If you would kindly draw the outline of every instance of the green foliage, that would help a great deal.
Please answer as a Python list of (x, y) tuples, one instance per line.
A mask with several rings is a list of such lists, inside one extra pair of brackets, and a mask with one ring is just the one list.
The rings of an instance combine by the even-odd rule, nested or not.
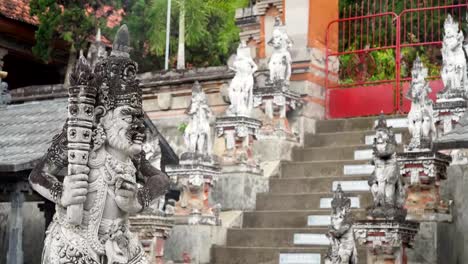
[(183, 134), (185, 131), (188, 125), (188, 123), (181, 123), (177, 128), (179, 132)]
[[(40, 22), (35, 34), (36, 39), (36, 43), (32, 50), (35, 55), (46, 62), (50, 59), (54, 46), (54, 40), (61, 39), (70, 44), (72, 50), (85, 49), (87, 37), (94, 31), (95, 18), (85, 13), (83, 1), (63, 0), (30, 0), (30, 14), (38, 17)], [(85, 1), (91, 5), (93, 1)]]

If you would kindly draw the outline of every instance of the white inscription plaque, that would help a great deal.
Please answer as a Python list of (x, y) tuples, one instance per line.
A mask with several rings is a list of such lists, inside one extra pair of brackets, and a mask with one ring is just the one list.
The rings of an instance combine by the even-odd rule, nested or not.
[(360, 164), (356, 165), (344, 165), (344, 170), (343, 168), (344, 174), (345, 175), (366, 175), (370, 174), (374, 171), (374, 167), (373, 165), (365, 164)]
[(339, 183), (340, 185), (341, 183), (342, 190), (345, 191), (370, 191), (370, 188), (367, 181), (365, 180), (361, 180), (363, 181), (335, 181), (333, 182), (332, 191), (335, 191)]
[(329, 215), (311, 215), (309, 216), (308, 217), (308, 226), (327, 226), (331, 224), (331, 216)]
[[(321, 198), (320, 201), (320, 208), (324, 208), (323, 209), (327, 208), (331, 208), (331, 202), (333, 198)], [(359, 197), (349, 197), (351, 201), (351, 207), (354, 208), (360, 208), (360, 202)]]
[(282, 264), (320, 264), (321, 262), (321, 255), (319, 254), (307, 253), (280, 253), (279, 259), (279, 263)]
[(304, 234), (298, 233), (300, 234), (294, 234), (294, 244), (297, 245), (328, 245), (331, 243), (328, 239), (325, 234), (308, 234), (302, 233)]
[[(391, 119), (387, 119), (386, 121), (387, 125), (392, 127), (395, 128), (404, 128), (408, 127), (408, 122), (407, 118), (395, 118)], [(374, 127), (376, 125), (378, 120), (377, 119), (374, 123)]]
[(354, 153), (354, 159), (357, 160), (368, 160), (372, 159), (373, 155), (373, 150), (371, 149), (367, 149), (363, 150), (356, 150)]

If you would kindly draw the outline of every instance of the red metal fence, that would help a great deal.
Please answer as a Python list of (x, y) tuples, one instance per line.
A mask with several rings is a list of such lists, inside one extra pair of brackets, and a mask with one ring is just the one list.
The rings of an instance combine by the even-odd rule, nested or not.
[[(410, 68), (416, 55), (422, 56), (423, 63), (428, 67), (433, 91), (430, 98), (435, 99), (435, 94), (443, 88), (439, 75), (441, 60), (440, 50), (443, 36), (445, 19), (449, 13), (463, 30), (467, 23), (465, 19), (467, 12), (468, 0), (364, 0), (358, 4), (343, 8), (339, 19), (330, 22), (327, 29), (326, 44), (326, 112), (327, 118), (331, 118), (361, 116), (378, 114), (382, 111), (386, 113), (408, 112), (410, 104), (403, 96), (408, 90), (410, 78)], [(337, 51), (330, 50), (329, 35), (336, 31), (338, 25), (339, 43)], [(339, 69), (333, 69), (330, 62), (339, 60)], [(338, 74), (339, 81), (330, 81), (331, 73)]]

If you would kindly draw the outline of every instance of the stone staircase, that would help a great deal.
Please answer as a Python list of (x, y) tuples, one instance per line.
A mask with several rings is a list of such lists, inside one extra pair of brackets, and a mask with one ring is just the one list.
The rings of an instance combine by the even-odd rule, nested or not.
[[(309, 264), (322, 263), (328, 247), (328, 241), (325, 236), (330, 220), (332, 192), (339, 182), (351, 199), (355, 219), (364, 218), (365, 208), (369, 206), (372, 198), (368, 190), (367, 179), (373, 168), (368, 164), (372, 154), (371, 147), (374, 132), (372, 128), (376, 117), (319, 121), (317, 125), (317, 134), (306, 136), (304, 148), (294, 150), (293, 161), (283, 162), (279, 176), (269, 179), (269, 192), (257, 194), (256, 211), (244, 212), (242, 228), (233, 228), (228, 230), (226, 245), (212, 248), (212, 263), (219, 264)], [(408, 135), (400, 117), (387, 122), (393, 125), (398, 143)], [(357, 251), (360, 255), (359, 263), (366, 263), (365, 250), (361, 248)]]

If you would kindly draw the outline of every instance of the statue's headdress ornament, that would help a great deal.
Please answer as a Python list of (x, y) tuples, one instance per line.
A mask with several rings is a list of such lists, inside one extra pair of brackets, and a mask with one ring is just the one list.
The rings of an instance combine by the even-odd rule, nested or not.
[(445, 32), (448, 29), (453, 29), (455, 33), (456, 32), (459, 32), (459, 26), (458, 22), (454, 20), (450, 14), (448, 14), (446, 20), (445, 18), (444, 27)]
[(342, 189), (341, 184), (338, 184), (338, 185), (334, 193), (333, 198), (331, 202), (332, 209), (334, 213), (341, 211), (342, 211), (344, 208), (346, 212), (350, 210), (351, 206), (351, 202), (350, 198), (346, 195)]
[(425, 68), (419, 56), (417, 56), (413, 63), (412, 72), (412, 77), (414, 78), (418, 76), (423, 76), (423, 78), (426, 78), (428, 74), (428, 71), (426, 67)]
[[(396, 144), (396, 141), (394, 133), (391, 126), (388, 126), (384, 115), (382, 111), (377, 121), (377, 123), (375, 127), (375, 131), (382, 131), (386, 133), (392, 143)], [(375, 138), (374, 141), (374, 145), (376, 141), (376, 139)]]
[(129, 55), (130, 50), (130, 39), (128, 29), (126, 25), (122, 25), (117, 33), (113, 43), (113, 48), (110, 56), (106, 58), (102, 58), (97, 64), (94, 71), (96, 78), (96, 85), (99, 91), (97, 104), (104, 107), (107, 110), (113, 109), (117, 107), (127, 105), (136, 108), (142, 108), (142, 97), (141, 90), (139, 86), (139, 82), (136, 78), (138, 67), (137, 63), (131, 59)]

